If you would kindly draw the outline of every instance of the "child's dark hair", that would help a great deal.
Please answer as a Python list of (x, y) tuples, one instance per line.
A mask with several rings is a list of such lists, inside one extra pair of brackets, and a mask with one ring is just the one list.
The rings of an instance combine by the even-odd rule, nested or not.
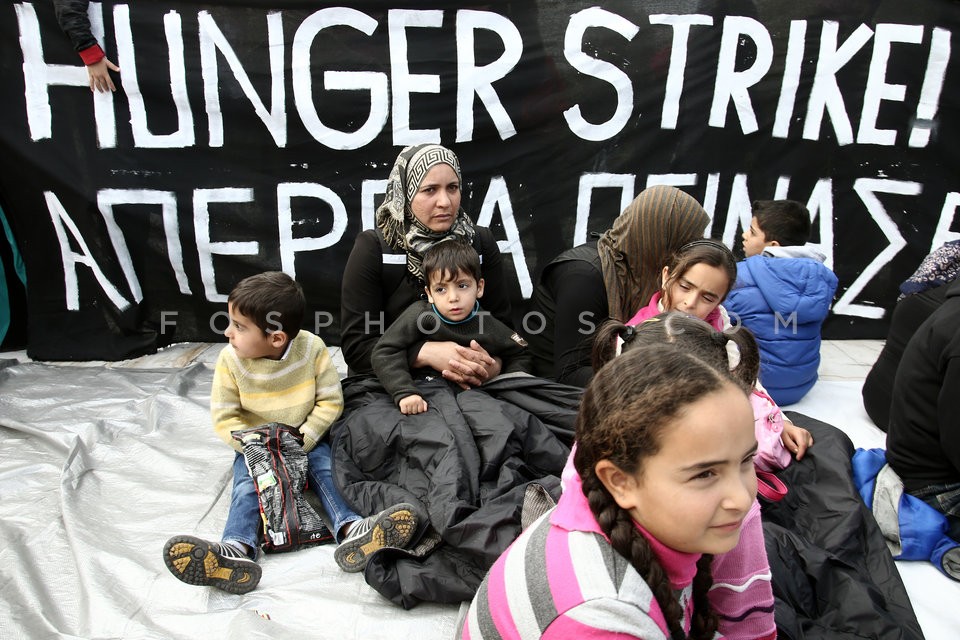
[(737, 272), (736, 259), (732, 252), (723, 242), (713, 239), (698, 239), (682, 246), (672, 255), (668, 264), (669, 273), (667, 281), (662, 283), (663, 291), (668, 292), (671, 285), (684, 275), (690, 268), (697, 264), (704, 264), (724, 270), (728, 276), (728, 287), (722, 294), (721, 303), (735, 283), (737, 278)]
[(434, 273), (439, 273), (440, 279), (451, 278), (459, 271), (470, 275), (479, 283), (481, 276), (481, 265), (479, 256), (474, 248), (469, 244), (455, 240), (448, 240), (437, 243), (424, 253), (421, 267), (425, 283), (429, 285), (431, 277)]
[[(646, 320), (635, 327), (629, 327), (615, 320), (610, 320), (601, 325), (596, 334), (592, 356), (592, 364), (595, 372), (617, 355), (618, 337), (621, 352), (662, 344), (671, 344), (697, 356), (722, 371), (729, 371), (746, 392), (753, 388), (759, 374), (760, 356), (757, 342), (751, 331), (742, 324), (719, 332), (706, 322), (679, 312), (665, 312)], [(736, 357), (731, 357), (728, 347), (730, 341), (736, 346)]]
[[(673, 636), (685, 637), (681, 629), (682, 612), (665, 571), (645, 538), (636, 528), (629, 512), (621, 508), (596, 474), (596, 463), (607, 459), (625, 473), (633, 475), (640, 473), (646, 459), (660, 452), (664, 432), (687, 406), (729, 384), (737, 384), (728, 373), (692, 353), (668, 344), (656, 344), (643, 349), (633, 349), (612, 360), (598, 371), (584, 393), (576, 421), (576, 449), (574, 465), (582, 481), (584, 493), (594, 516), (616, 551), (629, 561), (650, 587), (662, 611)], [(698, 639), (712, 638), (718, 625), (717, 617), (709, 605), (707, 594), (712, 584), (711, 554), (703, 554), (697, 564), (697, 574), (693, 583), (693, 617), (690, 637)]]
[(752, 214), (757, 220), (757, 224), (766, 241), (776, 241), (782, 246), (801, 246), (809, 242), (812, 227), (808, 208), (801, 203), (793, 200), (757, 200), (752, 203)]
[(305, 299), (301, 286), (286, 273), (275, 271), (257, 274), (241, 280), (228, 295), (228, 302), (238, 312), (251, 320), (266, 334), (278, 331), (285, 331), (289, 340), (293, 340), (299, 332), (304, 317)]

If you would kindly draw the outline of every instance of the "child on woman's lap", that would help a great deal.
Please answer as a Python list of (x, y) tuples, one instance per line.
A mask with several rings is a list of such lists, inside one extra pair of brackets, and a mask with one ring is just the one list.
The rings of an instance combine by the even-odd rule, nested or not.
[(386, 331), (373, 350), (371, 362), (379, 380), (404, 415), (427, 412), (428, 406), (415, 384), (408, 351), (412, 349), (420, 350), (429, 341), (449, 341), (463, 346), (480, 345), (499, 362), (499, 370), (505, 374), (525, 371), (529, 364), (525, 340), (503, 323), (481, 309), (479, 299), (483, 295), (484, 287), (479, 256), (470, 245), (453, 240), (438, 243), (424, 253), (422, 268), (427, 284), (424, 289), (427, 300), (412, 303)]

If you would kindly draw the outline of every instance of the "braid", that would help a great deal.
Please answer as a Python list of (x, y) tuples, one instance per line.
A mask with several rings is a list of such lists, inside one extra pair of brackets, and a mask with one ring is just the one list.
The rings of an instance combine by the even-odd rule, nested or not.
[(589, 474), (583, 481), (583, 491), (588, 500), (589, 506), (601, 529), (608, 537), (614, 550), (629, 561), (634, 568), (649, 586), (663, 613), (672, 637), (686, 638), (681, 625), (683, 612), (670, 584), (666, 574), (650, 547), (646, 539), (637, 529), (629, 513), (618, 506), (606, 489), (595, 475)]
[(708, 600), (708, 593), (713, 583), (711, 568), (713, 558), (712, 554), (703, 554), (697, 563), (697, 572), (694, 579), (692, 592), (693, 602), (693, 611), (691, 623), (691, 640), (708, 640), (713, 638), (718, 627), (719, 621)]
[[(597, 473), (597, 466), (604, 461), (620, 472), (639, 477), (644, 473), (644, 461), (660, 453), (665, 435), (684, 408), (709, 394), (737, 386), (730, 372), (725, 346), (730, 338), (698, 320), (690, 320), (689, 330), (666, 333), (667, 322), (650, 323), (659, 326), (660, 344), (655, 343), (655, 334), (644, 327), (634, 334), (623, 354), (600, 368), (583, 394), (576, 422), (576, 451), (572, 460), (582, 483), (582, 490), (594, 517), (616, 553), (628, 560), (649, 587), (661, 610), (672, 638), (686, 638), (683, 628), (684, 609), (676, 597), (665, 569), (628, 511), (621, 508), (607, 487), (608, 479)], [(712, 638), (718, 626), (717, 617), (712, 611), (706, 596), (713, 582), (710, 569), (711, 555), (703, 555), (699, 561), (691, 593), (691, 629), (696, 640)], [(671, 336), (707, 346), (688, 352), (672, 344)], [(617, 327), (608, 325), (606, 334), (608, 343)]]

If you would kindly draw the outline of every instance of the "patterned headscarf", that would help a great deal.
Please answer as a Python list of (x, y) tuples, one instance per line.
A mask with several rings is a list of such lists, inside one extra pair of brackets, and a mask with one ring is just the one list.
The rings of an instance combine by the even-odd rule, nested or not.
[(710, 219), (700, 204), (691, 196), (672, 186), (658, 185), (643, 190), (620, 215), (609, 230), (602, 234), (598, 243), (604, 282), (608, 298), (608, 310), (611, 317), (623, 322), (632, 317), (637, 310), (648, 303), (653, 293), (657, 291), (659, 275), (673, 253), (684, 244), (703, 237)]
[(459, 240), (471, 244), (475, 233), (473, 223), (461, 207), (457, 212), (452, 227), (446, 232), (438, 233), (430, 230), (412, 215), (411, 203), (428, 171), (438, 164), (446, 164), (453, 168), (462, 186), (462, 177), (458, 157), (450, 150), (438, 144), (423, 144), (405, 147), (398, 156), (389, 176), (384, 202), (376, 210), (375, 223), (389, 247), (406, 251), (407, 257), (407, 269), (414, 277), (423, 280), (421, 266), (423, 255), (428, 249), (439, 242), (450, 240)]
[(953, 281), (960, 275), (960, 240), (947, 242), (927, 256), (912, 275), (900, 285), (901, 293), (898, 300), (908, 295), (916, 294)]

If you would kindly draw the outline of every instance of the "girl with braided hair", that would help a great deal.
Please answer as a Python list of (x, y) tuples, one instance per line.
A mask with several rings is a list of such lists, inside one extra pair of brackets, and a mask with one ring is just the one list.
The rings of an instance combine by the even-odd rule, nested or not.
[[(720, 371), (729, 372), (749, 396), (754, 413), (758, 451), (754, 461), (758, 474), (776, 483), (765, 471), (785, 466), (783, 448), (780, 441), (780, 424), (769, 419), (766, 398), (753, 386), (759, 372), (760, 356), (758, 344), (749, 330), (742, 326), (719, 331), (703, 321), (679, 312), (667, 312), (648, 319), (634, 327), (611, 321), (599, 327), (593, 355), (593, 366), (598, 369), (622, 352), (667, 344), (694, 354)], [(755, 501), (744, 521), (739, 544), (730, 552), (715, 556), (711, 568), (714, 583), (709, 593), (710, 602), (717, 615), (721, 634), (728, 640), (775, 638), (774, 602), (771, 585), (771, 573), (765, 549), (759, 502)], [(563, 476), (566, 491), (576, 484), (578, 479), (569, 461)], [(771, 487), (771, 496), (777, 487)]]
[(751, 408), (745, 392), (731, 374), (696, 355), (666, 344), (631, 350), (601, 368), (586, 389), (576, 423), (577, 448), (572, 460), (580, 486), (566, 486), (558, 505), (530, 526), (494, 564), (473, 600), (462, 631), (463, 638), (714, 638), (719, 624), (708, 599), (713, 555), (729, 552), (738, 544), (743, 523), (754, 503), (757, 488), (753, 460), (756, 449)]

